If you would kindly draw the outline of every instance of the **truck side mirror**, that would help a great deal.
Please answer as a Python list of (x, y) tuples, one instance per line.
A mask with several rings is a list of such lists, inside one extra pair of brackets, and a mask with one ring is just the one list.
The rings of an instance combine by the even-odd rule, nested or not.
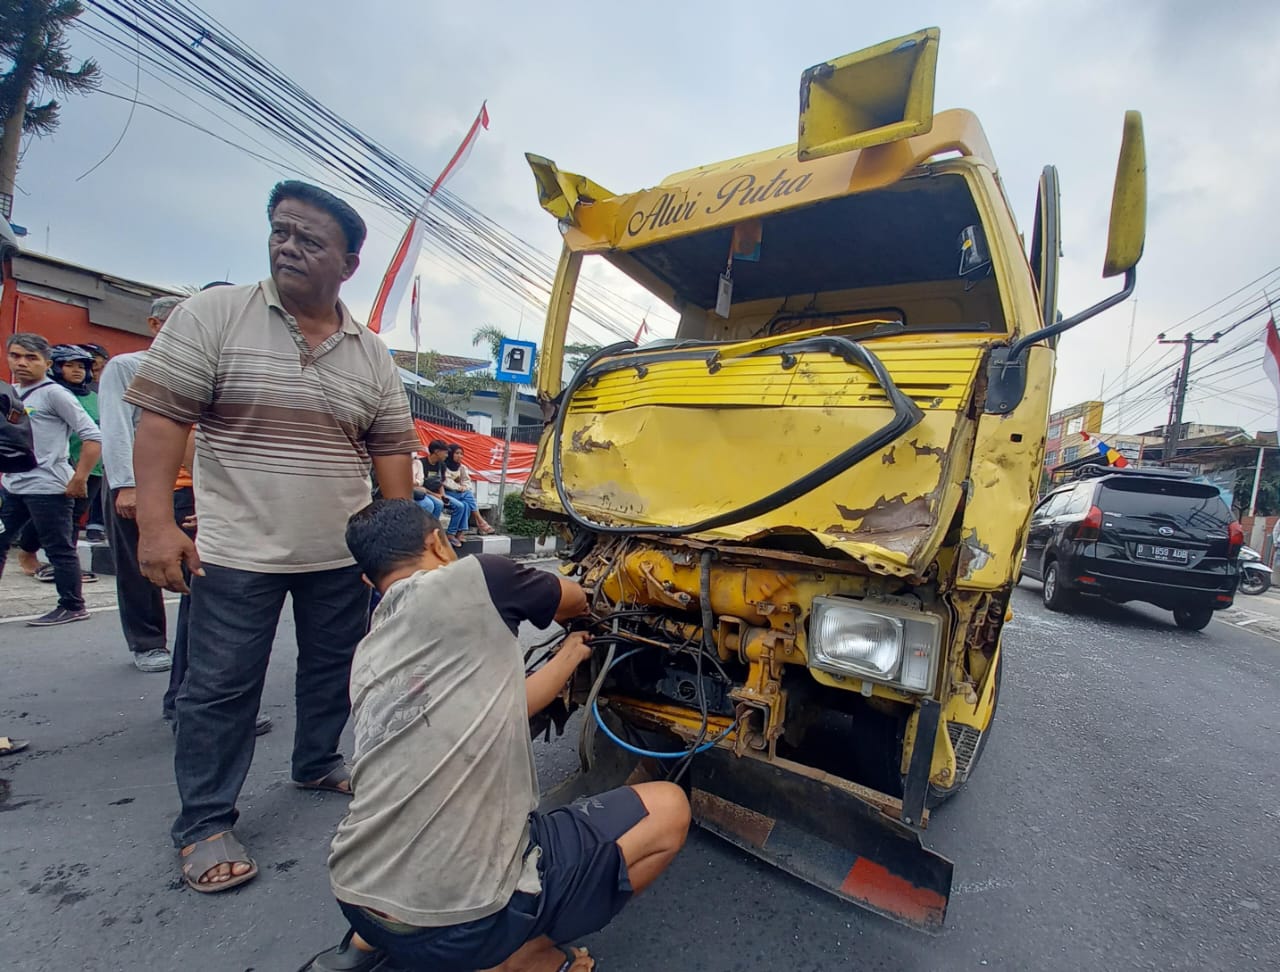
[(1145, 238), (1147, 193), (1146, 186), (1146, 158), (1141, 113), (1131, 110), (1126, 112), (1122, 140), (1113, 193), (1106, 254), (1104, 260), (1103, 277), (1111, 277), (1125, 273), (1135, 267), (1143, 252)]

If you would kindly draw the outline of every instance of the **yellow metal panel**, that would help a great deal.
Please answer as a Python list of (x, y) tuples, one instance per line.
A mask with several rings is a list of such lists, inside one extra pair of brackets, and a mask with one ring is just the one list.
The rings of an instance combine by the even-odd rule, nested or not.
[(928, 132), (932, 126), (935, 79), (940, 30), (930, 28), (806, 69), (801, 78), (798, 156), (804, 161), (873, 146)]
[(1027, 391), (1019, 407), (1007, 415), (983, 415), (978, 423), (971, 475), (972, 489), (965, 510), (956, 582), (958, 588), (989, 591), (1009, 586), (1020, 562), (1030, 511), (1037, 497), (1053, 377), (1055, 355), (1053, 349), (1041, 345), (1029, 348)]
[[(607, 412), (570, 411), (566, 417), (562, 453), (565, 488), (578, 511), (602, 523), (671, 525), (689, 523), (732, 509), (783, 487), (888, 422), (893, 412), (886, 406), (787, 408), (752, 406), (716, 408), (644, 404)], [(923, 421), (900, 440), (817, 489), (771, 512), (703, 534), (703, 538), (747, 540), (769, 532), (809, 532), (826, 546), (840, 550), (881, 573), (904, 577), (922, 572), (935, 555), (958, 504), (971, 449), (972, 423), (949, 410), (925, 410)], [(555, 510), (560, 508), (552, 480), (550, 446), (545, 438), (524, 496), (530, 507)]]
[[(824, 354), (808, 353), (797, 356), (795, 367), (783, 371), (777, 357), (733, 358), (718, 363), (720, 369), (710, 374), (706, 362), (698, 360), (660, 361), (606, 374), (578, 392), (568, 406), (570, 412), (607, 412), (643, 405), (776, 406), (811, 407), (836, 406), (884, 407), (888, 399), (869, 373)], [(883, 350), (880, 356), (900, 389), (924, 409), (957, 410), (967, 401), (982, 349), (972, 348), (937, 349), (920, 347)]]
[(574, 294), (584, 255), (574, 252), (566, 246), (562, 248), (548, 308), (540, 357), (540, 365), (537, 370), (537, 384), (540, 400), (549, 401), (560, 392), (565, 340)]
[(629, 249), (834, 198), (892, 185), (933, 157), (953, 151), (995, 167), (987, 140), (976, 117), (968, 111), (956, 109), (937, 114), (931, 132), (888, 144), (801, 163), (793, 145), (781, 157), (778, 149), (692, 171), (687, 180), (669, 181), (654, 188), (579, 205), (574, 212), (574, 225), (565, 234), (565, 243), (575, 250)]
[(582, 202), (591, 203), (599, 199), (612, 198), (615, 194), (580, 175), (559, 170), (553, 161), (526, 152), (526, 159), (532, 170), (538, 187), (540, 206), (559, 219), (572, 219), (575, 208)]

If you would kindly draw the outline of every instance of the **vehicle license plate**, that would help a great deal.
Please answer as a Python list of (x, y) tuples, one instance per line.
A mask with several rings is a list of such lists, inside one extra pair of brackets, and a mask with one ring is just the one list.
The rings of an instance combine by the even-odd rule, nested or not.
[(1136, 548), (1136, 556), (1141, 559), (1178, 564), (1188, 564), (1190, 552), (1188, 549), (1146, 544), (1138, 544)]

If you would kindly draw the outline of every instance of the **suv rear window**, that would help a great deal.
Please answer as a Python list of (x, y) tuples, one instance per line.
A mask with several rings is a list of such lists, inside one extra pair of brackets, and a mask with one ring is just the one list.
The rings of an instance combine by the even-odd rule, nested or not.
[(1127, 516), (1143, 516), (1167, 519), (1186, 530), (1207, 533), (1217, 533), (1225, 530), (1232, 519), (1230, 511), (1216, 488), (1207, 484), (1176, 480), (1135, 479), (1131, 480), (1112, 480), (1105, 483), (1099, 493), (1098, 504), (1104, 512)]

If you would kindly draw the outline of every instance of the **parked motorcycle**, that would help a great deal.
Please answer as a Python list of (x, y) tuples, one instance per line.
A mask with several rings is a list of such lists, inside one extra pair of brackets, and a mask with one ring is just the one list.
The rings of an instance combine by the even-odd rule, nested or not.
[(1243, 594), (1259, 595), (1268, 590), (1272, 582), (1272, 568), (1265, 564), (1257, 551), (1246, 546), (1241, 548), (1239, 559), (1241, 574), (1238, 589)]

